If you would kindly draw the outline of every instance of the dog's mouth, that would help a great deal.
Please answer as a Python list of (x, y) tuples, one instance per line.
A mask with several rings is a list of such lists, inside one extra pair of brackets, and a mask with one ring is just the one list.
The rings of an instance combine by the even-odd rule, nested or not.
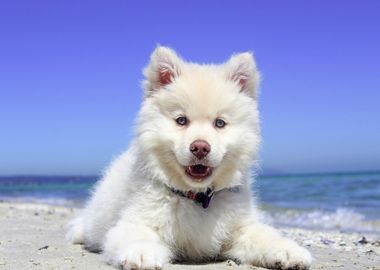
[(208, 166), (205, 166), (201, 164), (195, 164), (197, 165), (193, 165), (185, 167), (185, 171), (187, 175), (191, 177), (192, 179), (193, 180), (197, 182), (202, 182), (205, 178), (209, 177), (212, 173), (212, 168)]

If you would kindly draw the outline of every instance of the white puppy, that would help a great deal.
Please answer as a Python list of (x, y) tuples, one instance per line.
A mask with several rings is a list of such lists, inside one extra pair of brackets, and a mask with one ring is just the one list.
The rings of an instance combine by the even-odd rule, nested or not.
[(149, 64), (144, 71), (145, 79), (144, 85), (145, 97), (138, 117), (136, 136), (128, 150), (114, 161), (96, 186), (91, 198), (81, 215), (71, 223), (68, 238), (74, 243), (82, 243), (90, 250), (102, 251), (110, 264), (127, 269), (159, 269), (166, 263), (179, 260), (194, 262), (228, 258), (247, 264), (272, 268), (308, 268), (312, 260), (309, 252), (292, 241), (284, 238), (273, 229), (259, 221), (251, 189), (250, 167), (255, 160), (260, 141), (259, 117), (257, 99), (259, 75), (251, 53), (234, 54), (224, 65), (201, 65), (185, 62), (171, 49), (159, 46), (153, 53)]

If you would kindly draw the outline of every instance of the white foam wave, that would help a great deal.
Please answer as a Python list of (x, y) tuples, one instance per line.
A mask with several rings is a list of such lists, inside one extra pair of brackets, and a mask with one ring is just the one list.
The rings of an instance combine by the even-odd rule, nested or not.
[(62, 198), (48, 197), (44, 198), (30, 197), (27, 196), (23, 197), (1, 197), (0, 199), (9, 202), (23, 203), (44, 204), (55, 206), (67, 206), (69, 207), (78, 206), (80, 203), (73, 200)]
[(312, 229), (337, 230), (348, 231), (368, 231), (380, 233), (380, 221), (370, 221), (365, 219), (364, 215), (358, 213), (351, 209), (343, 208), (338, 208), (336, 211), (332, 212), (321, 210), (304, 211), (289, 209), (278, 211), (267, 211), (263, 213), (264, 220), (270, 223), (284, 226), (300, 227)]

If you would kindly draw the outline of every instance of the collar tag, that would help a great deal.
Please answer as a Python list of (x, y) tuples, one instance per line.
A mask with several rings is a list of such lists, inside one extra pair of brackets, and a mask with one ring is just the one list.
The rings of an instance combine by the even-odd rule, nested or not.
[(200, 202), (202, 203), (202, 207), (206, 209), (209, 205), (214, 195), (214, 191), (212, 189), (208, 188), (206, 192), (207, 193), (200, 193), (202, 194), (201, 196), (203, 197), (201, 201)]

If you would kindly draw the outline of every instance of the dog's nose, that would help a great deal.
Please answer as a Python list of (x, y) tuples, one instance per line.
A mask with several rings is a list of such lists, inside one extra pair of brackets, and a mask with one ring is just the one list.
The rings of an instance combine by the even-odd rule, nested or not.
[(192, 153), (194, 155), (199, 159), (206, 157), (211, 150), (211, 145), (210, 147), (209, 143), (204, 140), (195, 140), (190, 146), (190, 150)]

